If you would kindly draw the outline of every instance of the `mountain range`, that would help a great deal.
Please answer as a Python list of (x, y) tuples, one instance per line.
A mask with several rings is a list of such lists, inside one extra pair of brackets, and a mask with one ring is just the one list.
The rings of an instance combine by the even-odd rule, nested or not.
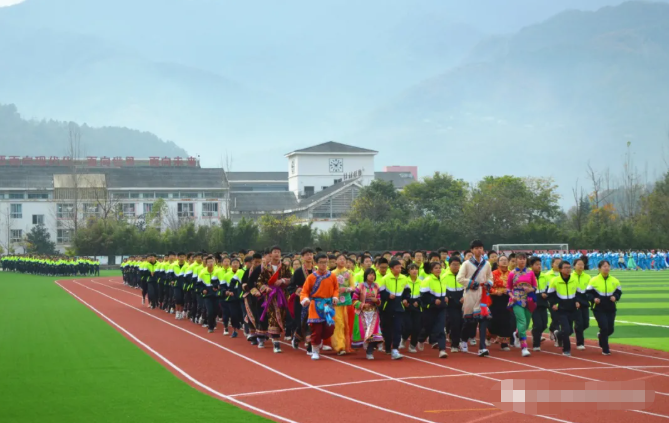
[[(0, 103), (14, 103), (27, 118), (75, 121), (94, 126), (116, 126), (148, 131), (175, 142), (190, 154), (203, 156), (203, 165), (218, 165), (223, 154), (233, 156), (236, 170), (285, 169), (282, 153), (332, 139), (378, 150), (377, 165), (418, 165), (421, 176), (440, 170), (471, 181), (487, 174), (510, 173), (554, 177), (566, 191), (589, 161), (613, 169), (619, 164), (627, 142), (631, 140), (638, 161), (657, 167), (660, 163), (669, 123), (669, 54), (669, 4), (602, 0), (548, 2), (528, 0), (458, 2), (453, 0), (351, 2), (347, 1), (227, 2), (216, 0), (103, 0), (27, 0), (20, 4), (0, 9)], [(0, 139), (2, 154), (13, 154)], [(460, 157), (476, 156), (476, 165)]]

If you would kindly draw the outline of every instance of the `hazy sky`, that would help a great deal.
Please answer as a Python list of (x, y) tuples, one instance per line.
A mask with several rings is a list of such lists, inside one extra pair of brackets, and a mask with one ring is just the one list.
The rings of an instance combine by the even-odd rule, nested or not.
[(0, 0), (0, 7), (7, 6), (20, 3), (25, 0)]

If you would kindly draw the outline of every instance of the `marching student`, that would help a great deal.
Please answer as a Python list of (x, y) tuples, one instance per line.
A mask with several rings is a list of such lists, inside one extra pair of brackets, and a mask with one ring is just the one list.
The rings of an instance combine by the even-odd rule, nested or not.
[(202, 285), (201, 293), (203, 300), (206, 313), (206, 323), (209, 333), (213, 333), (216, 326), (216, 320), (218, 308), (218, 304), (217, 291), (218, 293), (220, 283), (218, 279), (217, 271), (214, 266), (215, 261), (213, 256), (210, 255), (205, 258), (205, 266), (198, 274), (198, 283)]
[(310, 248), (304, 248), (301, 252), (302, 262), (301, 266), (293, 272), (290, 283), (286, 290), (290, 296), (294, 295), (293, 312), (294, 310), (293, 328), (292, 332), (293, 336), (291, 344), (294, 349), (298, 349), (301, 341), (306, 340), (308, 353), (311, 349), (307, 338), (308, 334), (307, 315), (307, 310), (303, 308), (300, 302), (300, 297), (303, 285), (309, 275), (315, 271), (314, 261), (314, 250)]
[(352, 271), (346, 267), (347, 259), (345, 255), (340, 253), (336, 258), (336, 269), (332, 271), (333, 275), (337, 278), (339, 299), (338, 303), (335, 307), (335, 328), (331, 340), (332, 347), (338, 355), (345, 355), (353, 352), (351, 345), (351, 328), (353, 321), (349, 319), (349, 311), (352, 307), (351, 293), (355, 290), (355, 284)]
[(406, 287), (403, 294), (403, 303), (406, 310), (403, 316), (402, 340), (399, 349), (403, 349), (408, 342), (409, 344), (408, 351), (411, 353), (416, 353), (420, 335), (424, 325), (423, 318), (423, 308), (421, 302), (421, 281), (418, 276), (419, 268), (415, 263), (410, 263), (407, 268), (408, 274), (405, 279), (406, 283)]
[(520, 340), (520, 346), (522, 350), (522, 356), (526, 357), (530, 355), (527, 343), (527, 337), (526, 332), (530, 323), (531, 316), (536, 307), (536, 297), (535, 292), (537, 285), (536, 277), (533, 271), (526, 267), (527, 258), (524, 252), (516, 255), (517, 267), (508, 274), (508, 283), (507, 287), (510, 294), (509, 304), (513, 306), (513, 312), (516, 318), (517, 332), (516, 338)]
[(438, 358), (447, 358), (446, 345), (446, 337), (445, 330), (448, 313), (448, 283), (446, 279), (441, 277), (442, 269), (442, 265), (440, 261), (434, 261), (425, 263), (424, 267), (427, 277), (422, 281), (421, 292), (421, 298), (425, 313), (426, 333), (429, 334), (430, 342), (436, 342), (439, 352)]
[(532, 314), (532, 325), (533, 347), (533, 351), (541, 351), (540, 345), (543, 339), (542, 334), (548, 327), (548, 310), (550, 306), (548, 299), (548, 291), (551, 279), (544, 273), (542, 273), (542, 267), (545, 262), (539, 257), (532, 257), (529, 262), (530, 267), (534, 274), (537, 282), (536, 296), (537, 306)]
[(509, 309), (508, 278), (510, 273), (509, 264), (509, 259), (503, 255), (498, 260), (497, 265), (497, 269), (492, 271), (493, 279), (493, 285), (490, 291), (491, 304), (490, 309), (492, 316), (489, 326), (489, 330), (490, 334), (498, 337), (502, 351), (510, 351), (509, 343), (513, 331), (511, 325), (511, 316), (512, 310)]
[[(483, 258), (484, 245), (482, 241), (478, 240), (473, 240), (470, 244), (470, 250), (471, 258), (465, 260), (458, 273), (457, 280), (465, 289), (463, 296), (463, 315), (465, 322), (465, 332), (462, 337), (475, 339), (477, 325), (479, 329), (480, 342), (478, 355), (482, 358), (490, 354), (486, 347), (486, 330), (489, 323), (490, 316), (489, 306), (491, 302), (489, 296), (489, 290), (492, 285), (492, 272), (489, 262)], [(465, 257), (469, 256), (465, 253)]]
[[(241, 304), (242, 300), (243, 292), (241, 288), (241, 281), (245, 272), (240, 267), (240, 262), (238, 258), (233, 258), (231, 261), (231, 266), (229, 272), (225, 274), (225, 286), (224, 301), (229, 310), (232, 329), (232, 333), (231, 338), (236, 338), (242, 326), (242, 308)], [(225, 327), (224, 335), (227, 335), (227, 327)]]
[(606, 261), (601, 261), (598, 266), (599, 268), (599, 274), (590, 280), (590, 283), (586, 290), (587, 297), (593, 305), (593, 311), (595, 318), (598, 322), (599, 330), (598, 336), (603, 355), (610, 355), (610, 351), (608, 339), (614, 333), (614, 329), (617, 306), (616, 305), (622, 296), (622, 292), (620, 282), (614, 277), (610, 275), (610, 264)]
[[(552, 307), (548, 309), (549, 311), (551, 319), (549, 326), (549, 331), (550, 339), (554, 341), (556, 347), (562, 347), (562, 339), (556, 339), (554, 334), (558, 327), (558, 319), (556, 314)], [(559, 256), (558, 258), (556, 253), (556, 257), (553, 257), (551, 261), (551, 269), (545, 272), (545, 274), (549, 281), (551, 281), (556, 277), (560, 275), (560, 269), (559, 267), (562, 260)]]
[(451, 352), (456, 353), (460, 351), (460, 347), (464, 346), (464, 351), (467, 351), (467, 343), (462, 341), (461, 337), (463, 326), (463, 315), (462, 308), (464, 287), (457, 281), (457, 275), (461, 266), (461, 259), (455, 255), (450, 257), (448, 267), (442, 273), (442, 279), (446, 282), (447, 291), (448, 333), (451, 344)]
[(589, 302), (586, 291), (590, 284), (591, 276), (584, 272), (585, 266), (585, 261), (581, 258), (576, 258), (573, 265), (574, 271), (572, 275), (578, 285), (577, 300), (580, 304), (576, 317), (574, 327), (576, 338), (577, 350), (586, 350), (585, 346), (584, 331), (588, 329), (590, 317), (589, 310)]
[(320, 360), (320, 353), (324, 340), (329, 339), (332, 335), (334, 331), (334, 318), (335, 312), (333, 307), (337, 305), (338, 301), (338, 285), (336, 277), (328, 270), (328, 257), (323, 254), (319, 254), (316, 258), (317, 267), (317, 272), (309, 275), (304, 283), (300, 296), (300, 302), (303, 308), (308, 309), (308, 323), (311, 329), (311, 337), (312, 349), (311, 360)]
[[(384, 339), (385, 349), (387, 354), (391, 354), (392, 360), (397, 360), (402, 358), (398, 350), (401, 339), (403, 315), (405, 311), (402, 298), (406, 285), (405, 276), (401, 274), (401, 263), (397, 260), (393, 259), (389, 265), (390, 270), (381, 281), (380, 288), (380, 293), (382, 301), (381, 308), (381, 329)], [(379, 262), (379, 273), (383, 272), (382, 268), (387, 260), (382, 257)]]
[(571, 346), (569, 338), (573, 331), (573, 325), (577, 312), (580, 307), (580, 303), (576, 300), (576, 295), (578, 291), (578, 283), (572, 278), (571, 271), (571, 266), (566, 260), (559, 263), (560, 275), (552, 279), (548, 292), (549, 296), (549, 301), (557, 319), (558, 327), (554, 332), (554, 338), (562, 342), (563, 355), (567, 356), (571, 356)]
[(173, 289), (173, 295), (176, 311), (176, 319), (181, 321), (184, 317), (184, 295), (185, 273), (189, 265), (186, 259), (187, 255), (183, 252), (179, 252), (177, 255), (177, 262), (173, 264), (171, 269), (174, 279), (172, 283)]
[(352, 296), (353, 305), (356, 311), (353, 330), (352, 341), (353, 348), (364, 348), (366, 352), (366, 357), (369, 361), (374, 359), (373, 353), (377, 346), (383, 344), (383, 338), (380, 331), (380, 319), (379, 308), (381, 301), (379, 292), (380, 288), (376, 281), (376, 272), (370, 267), (364, 271), (364, 281), (357, 284)]

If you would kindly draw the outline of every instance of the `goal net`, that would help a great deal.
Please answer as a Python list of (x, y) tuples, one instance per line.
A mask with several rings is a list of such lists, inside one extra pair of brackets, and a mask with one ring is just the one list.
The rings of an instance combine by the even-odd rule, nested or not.
[(564, 243), (558, 243), (556, 244), (499, 244), (493, 245), (493, 250), (499, 253), (500, 252), (506, 253), (515, 252), (536, 252), (534, 251), (543, 252), (568, 252), (569, 248), (568, 244)]

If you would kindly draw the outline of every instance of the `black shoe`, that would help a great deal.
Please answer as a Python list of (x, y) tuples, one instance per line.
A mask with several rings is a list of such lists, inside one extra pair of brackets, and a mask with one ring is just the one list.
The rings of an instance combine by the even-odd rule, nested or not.
[(299, 349), (299, 340), (297, 338), (293, 338), (291, 343), (294, 350), (295, 349)]
[(253, 338), (250, 343), (250, 344), (254, 346), (258, 345), (258, 343), (257, 338)]

